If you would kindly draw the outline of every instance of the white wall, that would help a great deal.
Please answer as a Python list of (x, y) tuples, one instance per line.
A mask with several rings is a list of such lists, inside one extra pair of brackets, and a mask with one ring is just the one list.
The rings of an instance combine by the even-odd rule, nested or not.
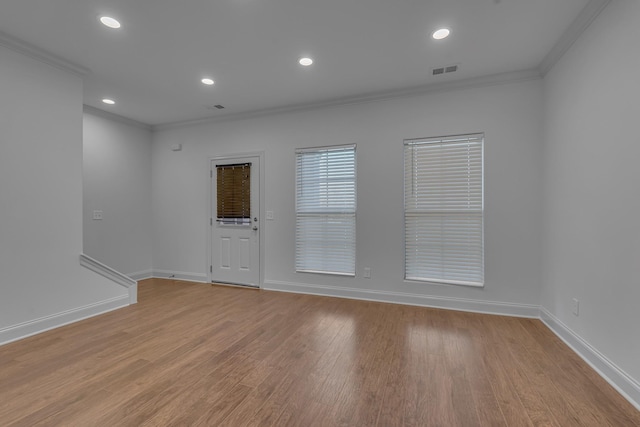
[[(84, 253), (116, 270), (135, 278), (148, 277), (151, 272), (151, 234), (152, 228), (151, 211), (151, 133), (148, 129), (114, 120), (90, 111), (85, 111), (83, 118), (83, 161)], [(93, 220), (93, 210), (102, 210), (103, 220)]]
[(66, 312), (66, 320), (74, 313), (88, 314), (82, 309), (90, 306), (97, 310), (102, 303), (126, 305), (128, 301), (127, 290), (81, 267), (78, 259), (82, 249), (82, 79), (0, 46), (0, 161), (0, 342), (15, 338), (29, 329), (20, 329), (26, 323), (35, 324), (37, 320)]
[[(266, 175), (266, 210), (275, 211), (275, 221), (261, 221), (265, 231), (265, 287), (291, 290), (387, 299), (419, 304), (423, 303), (493, 311), (512, 312), (499, 304), (482, 306), (466, 305), (465, 299), (538, 306), (539, 302), (540, 271), (542, 94), (541, 80), (421, 95), (381, 101), (165, 130), (156, 133), (153, 146), (154, 269), (164, 272), (178, 272), (190, 278), (205, 280), (209, 263), (207, 259), (209, 204), (209, 157), (264, 150)], [(403, 139), (468, 133), (485, 132), (486, 204), (486, 285), (484, 289), (447, 285), (404, 282), (403, 276)], [(294, 148), (356, 143), (358, 168), (357, 263), (358, 278), (347, 278), (294, 272)], [(364, 279), (360, 275), (364, 267), (372, 267), (372, 279)], [(170, 145), (181, 142), (184, 151), (171, 152)], [(458, 299), (456, 300), (421, 299), (420, 295)], [(521, 311), (517, 313), (535, 315), (538, 311)]]
[[(614, 0), (608, 6), (544, 79), (545, 135), (544, 162), (545, 167), (544, 254), (544, 282), (542, 304), (549, 314), (640, 384), (640, 309), (640, 180), (639, 176), (640, 140), (638, 133), (640, 86), (638, 79), (640, 67), (640, 24), (640, 2), (633, 0)], [(571, 298), (580, 300), (579, 317), (571, 313)], [(640, 405), (640, 387), (635, 398)]]

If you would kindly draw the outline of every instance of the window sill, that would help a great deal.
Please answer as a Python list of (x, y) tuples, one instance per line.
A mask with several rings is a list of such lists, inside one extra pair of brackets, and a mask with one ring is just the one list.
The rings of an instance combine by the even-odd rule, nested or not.
[(355, 273), (330, 272), (326, 271), (312, 270), (296, 270), (296, 273), (308, 273), (315, 274), (330, 275), (334, 276), (351, 277), (355, 277)]
[(451, 285), (478, 288), (484, 288), (484, 282), (481, 283), (477, 282), (455, 281), (437, 280), (432, 279), (412, 278), (405, 278), (404, 281), (406, 283), (416, 283), (433, 285), (444, 286), (449, 286)]

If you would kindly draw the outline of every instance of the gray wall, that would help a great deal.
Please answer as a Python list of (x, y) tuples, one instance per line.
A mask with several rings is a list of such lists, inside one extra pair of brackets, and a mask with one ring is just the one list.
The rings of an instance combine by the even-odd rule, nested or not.
[[(275, 221), (261, 221), (265, 231), (265, 287), (270, 288), (394, 300), (420, 304), (425, 302), (414, 296), (429, 296), (487, 301), (510, 304), (539, 305), (540, 273), (542, 94), (542, 81), (531, 81), (429, 94), (382, 101), (165, 130), (155, 133), (153, 148), (153, 185), (154, 235), (153, 258), (154, 270), (180, 273), (195, 279), (206, 280), (209, 262), (207, 258), (209, 206), (209, 157), (264, 150), (266, 175), (266, 210), (275, 211)], [(484, 289), (403, 281), (403, 139), (468, 133), (485, 132), (486, 204), (486, 285)], [(358, 191), (357, 234), (357, 278), (349, 278), (294, 272), (294, 148), (357, 143)], [(372, 279), (360, 277), (364, 266), (372, 269)], [(170, 145), (183, 144), (183, 151), (171, 152)]]
[(0, 159), (0, 304), (0, 343), (7, 337), (15, 337), (12, 327), (71, 310), (76, 310), (128, 295), (126, 289), (110, 282), (81, 267), (79, 261), (82, 245), (82, 84), (81, 78), (0, 46)]
[[(640, 336), (637, 329), (640, 324), (640, 225), (640, 183), (638, 161), (640, 157), (640, 139), (636, 127), (640, 114), (639, 54), (640, 38), (640, 3), (634, 0), (614, 0), (602, 13), (547, 76), (544, 81), (545, 104), (544, 191), (545, 200), (544, 221), (544, 281), (542, 305), (548, 312), (633, 378), (640, 379)], [(580, 300), (579, 317), (571, 313), (571, 298)]]
[[(148, 277), (151, 273), (152, 212), (151, 207), (151, 133), (148, 129), (114, 120), (89, 110), (83, 114), (83, 185), (84, 253), (116, 270), (135, 278)], [(93, 210), (102, 210), (103, 220), (93, 220)]]

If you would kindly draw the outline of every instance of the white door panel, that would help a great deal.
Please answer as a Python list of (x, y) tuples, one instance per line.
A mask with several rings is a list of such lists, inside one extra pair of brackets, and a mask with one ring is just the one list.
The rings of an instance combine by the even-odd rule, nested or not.
[[(253, 286), (259, 286), (260, 260), (259, 253), (260, 173), (260, 157), (242, 157), (237, 158), (214, 159), (211, 164), (212, 172), (212, 233), (211, 237), (212, 245), (211, 278), (212, 282), (230, 283)], [(249, 169), (250, 190), (248, 196), (245, 189), (238, 188), (245, 184), (231, 185), (228, 176), (233, 174), (229, 170), (238, 167)], [(228, 208), (229, 205), (239, 206), (238, 198), (250, 199), (250, 208)], [(225, 200), (219, 203), (218, 197)], [(227, 178), (226, 185), (222, 182)]]

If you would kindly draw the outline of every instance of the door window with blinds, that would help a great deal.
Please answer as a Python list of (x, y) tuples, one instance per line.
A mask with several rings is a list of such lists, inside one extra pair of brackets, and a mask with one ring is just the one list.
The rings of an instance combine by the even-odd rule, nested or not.
[(483, 207), (483, 156), (484, 134), (410, 140), (404, 142), (405, 181), (404, 185), (405, 247), (405, 279), (412, 280), (479, 286), (484, 286)]
[(242, 164), (216, 165), (217, 183), (217, 220), (219, 224), (228, 225), (243, 225), (247, 226), (251, 224), (251, 207), (250, 203), (251, 195), (251, 163), (244, 163)]
[(355, 276), (356, 229), (356, 166), (355, 145), (350, 145), (296, 150), (296, 271)]

